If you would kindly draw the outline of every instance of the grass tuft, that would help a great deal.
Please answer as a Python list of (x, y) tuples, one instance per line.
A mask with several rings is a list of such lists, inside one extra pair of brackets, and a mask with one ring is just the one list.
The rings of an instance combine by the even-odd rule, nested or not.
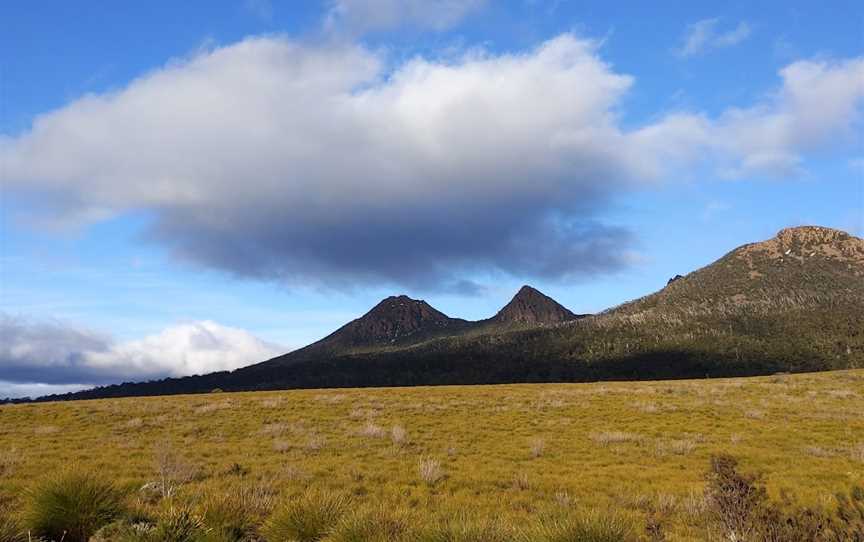
[(350, 504), (350, 500), (343, 495), (311, 491), (305, 493), (298, 498), (287, 502), (277, 509), (264, 526), (263, 531), (266, 540), (276, 542), (317, 542), (325, 539), (334, 529), (347, 510)]
[(125, 510), (124, 497), (114, 484), (91, 473), (82, 473), (71, 471), (45, 481), (35, 487), (30, 495), (29, 506), (26, 516), (27, 524), (35, 535), (64, 542), (87, 542), (92, 535), (103, 526), (119, 518)]

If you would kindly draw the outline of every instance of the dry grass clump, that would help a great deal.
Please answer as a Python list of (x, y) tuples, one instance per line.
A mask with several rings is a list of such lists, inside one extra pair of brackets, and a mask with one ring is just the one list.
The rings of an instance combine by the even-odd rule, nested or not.
[(546, 444), (544, 439), (536, 437), (529, 440), (530, 456), (535, 459), (541, 457), (544, 453), (546, 448)]
[(265, 408), (278, 408), (281, 404), (281, 399), (276, 397), (273, 397), (264, 399), (260, 402), (261, 406)]
[(442, 467), (440, 461), (432, 458), (421, 458), (418, 464), (418, 470), (420, 479), (430, 485), (434, 485), (444, 477), (444, 472)]
[(679, 455), (688, 455), (694, 451), (697, 445), (696, 440), (688, 438), (683, 439), (659, 440), (655, 446), (655, 451), (658, 456)]
[(265, 423), (260, 430), (259, 434), (267, 436), (280, 436), (286, 433), (290, 428), (288, 424), (280, 422), (273, 422), (269, 423)]
[(749, 409), (744, 411), (744, 416), (749, 419), (757, 420), (761, 420), (765, 418), (765, 412), (761, 410), (755, 409)]
[(802, 451), (809, 456), (823, 458), (832, 457), (836, 455), (836, 453), (834, 450), (819, 446), (810, 445), (803, 447)]
[(358, 435), (371, 438), (383, 438), (387, 434), (386, 430), (381, 427), (373, 422), (369, 421), (362, 428), (358, 430)]
[(309, 436), (306, 442), (305, 447), (306, 451), (320, 451), (327, 445), (327, 440), (325, 436), (314, 434)]
[(519, 491), (525, 491), (531, 488), (530, 478), (527, 472), (519, 472), (514, 475), (512, 482), (512, 489)]
[(292, 444), (288, 440), (282, 439), (277, 439), (273, 441), (273, 451), (280, 453), (284, 453), (290, 451), (292, 448)]
[(193, 480), (198, 472), (198, 468), (174, 450), (171, 443), (166, 440), (157, 445), (154, 451), (154, 464), (156, 476), (156, 480), (146, 485), (144, 489), (154, 490), (162, 499), (171, 499), (175, 494), (180, 486)]
[(591, 433), (590, 437), (594, 442), (602, 446), (608, 446), (618, 444), (633, 444), (640, 445), (644, 443), (646, 439), (641, 435), (633, 433), (621, 431), (610, 431), (606, 432)]
[(144, 425), (144, 421), (140, 418), (132, 418), (123, 423), (123, 428), (128, 429), (138, 429)]
[(854, 446), (853, 447), (850, 452), (850, 456), (853, 460), (858, 461), (864, 463), (864, 443), (861, 443)]
[(402, 447), (408, 445), (408, 436), (407, 432), (403, 426), (399, 425), (394, 425), (391, 430), (390, 434), (391, 440), (394, 445), (398, 447)]
[(52, 425), (41, 425), (34, 428), (33, 431), (35, 435), (40, 436), (49, 435), (54, 434), (59, 432), (59, 427)]
[(225, 400), (218, 402), (212, 402), (200, 404), (193, 409), (193, 413), (200, 415), (217, 411), (229, 409), (233, 407), (233, 404), (231, 400)]
[(0, 451), (0, 478), (6, 477), (11, 475), (18, 460), (17, 454), (15, 449), (11, 449), (4, 451)]

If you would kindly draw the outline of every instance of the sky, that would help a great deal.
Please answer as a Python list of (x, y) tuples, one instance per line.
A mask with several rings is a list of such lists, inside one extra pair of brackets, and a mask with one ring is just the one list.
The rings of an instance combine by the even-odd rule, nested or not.
[(497, 312), (523, 283), (535, 286), (577, 313), (597, 312), (662, 288), (670, 277), (703, 267), (741, 244), (767, 239), (784, 227), (814, 223), (864, 236), (864, 10), (858, 2), (600, 2), (557, 0), (338, 0), (290, 2), (259, 0), (126, 3), (37, 1), (2, 3), (0, 45), (0, 396), (35, 396), (111, 383), (232, 369), (302, 347), (361, 315), (384, 296), (406, 293), (452, 316), (481, 320)]

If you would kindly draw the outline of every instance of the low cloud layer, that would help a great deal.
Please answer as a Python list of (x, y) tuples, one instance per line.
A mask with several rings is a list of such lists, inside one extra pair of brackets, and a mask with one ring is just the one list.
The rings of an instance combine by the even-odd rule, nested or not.
[(174, 376), (183, 376), (233, 369), (270, 358), (285, 352), (284, 348), (262, 341), (244, 330), (220, 325), (211, 321), (189, 322), (170, 327), (157, 334), (133, 341), (117, 342), (104, 335), (56, 321), (37, 321), (0, 314), (0, 397), (7, 395), (32, 395), (33, 391), (48, 393), (90, 386), (133, 380), (144, 380)]
[(730, 47), (745, 41), (751, 34), (752, 30), (749, 24), (743, 21), (732, 27), (725, 29), (720, 29), (722, 19), (716, 18), (700, 20), (687, 26), (686, 30), (682, 39), (682, 45), (677, 52), (679, 56), (686, 57), (695, 56), (712, 50)]
[(778, 89), (762, 101), (729, 109), (715, 118), (698, 112), (667, 112), (633, 128), (622, 128), (621, 110), (635, 79), (604, 62), (596, 44), (566, 33), (525, 52), (496, 55), (475, 51), (445, 62), (419, 57), (394, 66), (385, 54), (356, 45), (299, 42), (283, 37), (252, 38), (170, 63), (113, 92), (86, 96), (36, 119), (30, 132), (0, 141), (9, 191), (41, 205), (40, 221), (60, 227), (91, 222), (130, 211), (146, 210), (153, 221), (147, 236), (185, 260), (240, 276), (341, 288), (372, 283), (424, 289), (471, 291), (464, 277), (487, 273), (531, 279), (574, 280), (619, 269), (634, 262), (634, 235), (603, 220), (609, 204), (635, 186), (660, 182), (692, 167), (708, 165), (725, 177), (800, 174), (805, 154), (837, 142), (856, 127), (864, 94), (864, 59), (800, 61), (781, 69)]

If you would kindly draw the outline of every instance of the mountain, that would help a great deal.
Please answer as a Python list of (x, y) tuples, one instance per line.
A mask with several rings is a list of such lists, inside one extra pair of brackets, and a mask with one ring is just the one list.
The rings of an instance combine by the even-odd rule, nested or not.
[(814, 371), (864, 366), (864, 240), (839, 230), (812, 226), (783, 229), (773, 238), (737, 248), (710, 265), (669, 281), (660, 291), (594, 315), (578, 316), (527, 285), (491, 319), (474, 322), (451, 318), (423, 302), (403, 296), (386, 298), (363, 316), (308, 347), (236, 371), (134, 384), (122, 384), (56, 397), (60, 399), (203, 392), (216, 388), (227, 390), (494, 383), (714, 377), (770, 374), (780, 371)]
[(463, 329), (468, 323), (464, 320), (452, 318), (435, 309), (423, 300), (416, 300), (404, 295), (387, 297), (361, 317), (349, 323), (323, 339), (320, 343), (336, 350), (345, 351), (363, 347), (370, 347), (389, 345), (411, 341), (436, 335), (453, 330)]
[(524, 285), (507, 305), (500, 310), (490, 321), (499, 324), (512, 324), (531, 325), (554, 324), (574, 320), (579, 317), (549, 297), (529, 286)]

